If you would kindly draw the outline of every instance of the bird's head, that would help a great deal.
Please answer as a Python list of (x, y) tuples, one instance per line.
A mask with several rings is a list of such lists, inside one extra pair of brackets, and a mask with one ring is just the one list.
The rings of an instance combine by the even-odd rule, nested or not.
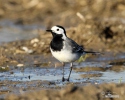
[(52, 33), (53, 37), (58, 36), (60, 36), (64, 39), (66, 39), (67, 35), (66, 37), (66, 32), (64, 28), (62, 26), (56, 25), (57, 26), (53, 26), (50, 30), (45, 30)]

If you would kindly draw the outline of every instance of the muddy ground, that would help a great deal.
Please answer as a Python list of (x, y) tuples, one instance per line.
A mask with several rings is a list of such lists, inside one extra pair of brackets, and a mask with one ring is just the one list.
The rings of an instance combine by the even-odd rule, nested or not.
[[(105, 100), (103, 99), (112, 100), (125, 100), (125, 93), (124, 84), (125, 80), (124, 76), (125, 72), (125, 11), (125, 0), (115, 0), (111, 1), (107, 0), (80, 0), (82, 1), (74, 0), (75, 1), (69, 0), (29, 0), (0, 0), (0, 65), (0, 98), (8, 100), (25, 100), (29, 99), (38, 100), (44, 99), (48, 100), (53, 99), (62, 100), (66, 99), (77, 100), (75, 99), (84, 100), (84, 99), (91, 100)], [(96, 51), (104, 53), (101, 55), (88, 55), (75, 62), (75, 66), (73, 70), (72, 78), (70, 82), (62, 83), (60, 78), (62, 74), (61, 66), (62, 66), (59, 62), (52, 57), (49, 48), (49, 44), (52, 38), (51, 34), (44, 31), (54, 25), (61, 25), (65, 27), (67, 32), (67, 36), (68, 36), (77, 42), (78, 44), (83, 45), (86, 50)], [(66, 77), (68, 74), (68, 65), (66, 65)], [(6, 33), (8, 37), (4, 37)], [(68, 86), (72, 84), (75, 86)], [(67, 86), (69, 88), (64, 88)], [(10, 95), (12, 93), (15, 95)]]
[[(103, 84), (99, 86), (95, 85), (89, 85), (85, 87), (80, 87), (69, 85), (64, 89), (60, 91), (56, 91), (50, 90), (47, 91), (43, 90), (45, 91), (41, 91), (26, 93), (26, 94), (25, 96), (23, 92), (21, 95), (22, 96), (17, 97), (19, 96), (12, 95), (6, 99), (9, 100), (32, 100), (30, 99), (35, 100), (56, 100), (54, 99), (59, 100), (87, 100), (85, 99), (90, 100), (111, 100), (113, 98), (113, 100), (124, 100), (125, 98), (124, 94), (124, 90), (125, 89), (121, 88), (125, 86), (123, 84), (119, 85), (113, 84)], [(117, 92), (112, 92), (115, 91)], [(112, 97), (114, 96), (114, 98)]]

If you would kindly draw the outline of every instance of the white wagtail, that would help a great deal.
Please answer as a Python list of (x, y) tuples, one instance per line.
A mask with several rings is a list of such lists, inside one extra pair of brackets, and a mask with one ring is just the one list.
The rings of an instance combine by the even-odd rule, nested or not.
[(55, 26), (54, 26), (49, 30), (45, 30), (52, 33), (53, 38), (50, 44), (50, 49), (53, 56), (58, 60), (63, 63), (63, 74), (62, 81), (63, 81), (67, 80), (64, 77), (64, 65), (66, 62), (70, 62), (71, 63), (69, 76), (68, 77), (67, 81), (69, 81), (71, 72), (72, 71), (73, 63), (73, 62), (77, 60), (83, 55), (87, 53), (96, 53), (98, 52), (84, 51), (83, 47), (78, 45), (76, 42), (71, 39), (67, 37), (65, 29), (61, 26), (57, 25)]

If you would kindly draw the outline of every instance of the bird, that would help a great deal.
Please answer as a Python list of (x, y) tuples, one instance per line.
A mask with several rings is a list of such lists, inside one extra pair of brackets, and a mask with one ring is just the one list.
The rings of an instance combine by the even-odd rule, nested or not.
[[(50, 50), (52, 54), (55, 58), (61, 62), (62, 62), (63, 66), (63, 73), (62, 82), (67, 81), (71, 80), (70, 79), (70, 77), (72, 70), (73, 66), (73, 62), (74, 62), (80, 58), (81, 56), (87, 54), (85, 53), (90, 53), (95, 54), (100, 52), (86, 51), (84, 50), (83, 46), (78, 45), (75, 41), (68, 37), (67, 37), (65, 28), (64, 27), (59, 25), (54, 25), (56, 26), (52, 26), (51, 29), (47, 29), (46, 31), (51, 33), (53, 37), (50, 43)], [(67, 79), (65, 78), (64, 77), (64, 67), (65, 63), (70, 63), (70, 71)]]

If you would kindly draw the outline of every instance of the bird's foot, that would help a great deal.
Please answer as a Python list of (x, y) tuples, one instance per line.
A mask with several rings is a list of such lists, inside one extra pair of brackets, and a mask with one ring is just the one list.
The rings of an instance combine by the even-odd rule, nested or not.
[(64, 76), (63, 78), (62, 76), (62, 82), (66, 81), (65, 80)]
[(62, 82), (67, 81), (69, 82), (69, 78), (67, 79), (63, 77), (62, 78)]
[(69, 83), (69, 78), (67, 80)]

